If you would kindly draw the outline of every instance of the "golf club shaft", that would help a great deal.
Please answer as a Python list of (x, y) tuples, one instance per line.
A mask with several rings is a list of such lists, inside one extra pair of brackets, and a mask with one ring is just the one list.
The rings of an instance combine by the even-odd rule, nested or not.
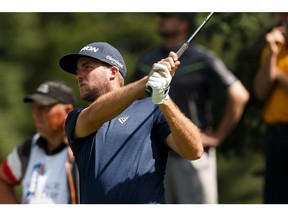
[[(195, 36), (202, 28), (210, 18), (213, 14), (215, 12), (211, 12), (201, 24), (194, 32), (190, 37), (180, 48), (176, 53), (178, 58), (179, 59), (182, 55), (188, 48), (190, 43)], [(146, 89), (146, 92), (150, 95), (152, 95), (152, 89), (149, 85)]]
[(190, 43), (195, 36), (202, 28), (210, 18), (213, 14), (215, 12), (211, 12), (201, 24), (194, 32), (191, 36), (180, 48), (176, 53), (178, 58), (178, 60), (187, 49), (188, 48)]

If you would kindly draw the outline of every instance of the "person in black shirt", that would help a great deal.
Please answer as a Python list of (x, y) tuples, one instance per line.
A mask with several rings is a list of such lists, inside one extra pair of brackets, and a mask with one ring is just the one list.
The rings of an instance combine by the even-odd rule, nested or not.
[[(216, 147), (220, 145), (240, 119), (246, 104), (249, 99), (249, 93), (241, 83), (216, 55), (211, 51), (192, 41), (189, 47), (180, 58), (181, 63), (171, 83), (170, 96), (184, 113), (188, 117), (202, 130), (202, 139), (205, 151), (201, 159), (194, 161), (185, 160), (175, 153), (171, 152), (167, 166), (167, 173), (165, 179), (165, 186), (167, 203), (207, 203), (211, 204), (218, 203), (217, 178), (216, 151)], [(194, 21), (194, 13), (159, 13), (159, 18), (157, 28), (157, 32), (163, 40), (163, 45), (142, 56), (136, 66), (133, 74), (132, 81), (145, 76), (148, 70), (155, 61), (164, 57), (171, 51), (177, 51), (185, 41), (189, 38), (190, 34), (189, 30), (193, 29)], [(222, 119), (216, 128), (211, 128), (212, 117), (211, 106), (211, 100), (215, 95), (221, 97), (225, 97), (227, 102), (225, 110), (223, 112)]]

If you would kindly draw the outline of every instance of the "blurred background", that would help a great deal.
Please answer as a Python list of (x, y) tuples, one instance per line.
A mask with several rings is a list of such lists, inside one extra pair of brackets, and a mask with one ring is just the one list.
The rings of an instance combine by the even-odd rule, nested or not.
[[(155, 13), (138, 12), (88, 13), (76, 12), (54, 13), (2, 12), (0, 18), (0, 153), (1, 160), (17, 145), (26, 137), (34, 133), (31, 111), (32, 107), (23, 103), (23, 97), (35, 90), (39, 83), (49, 79), (58, 79), (69, 83), (75, 91), (78, 106), (85, 106), (84, 102), (79, 99), (77, 83), (74, 76), (62, 71), (57, 63), (64, 54), (80, 51), (78, 49), (91, 42), (102, 41), (109, 42), (121, 52), (126, 62), (128, 70), (127, 83), (128, 83), (136, 62), (142, 53), (159, 45), (160, 41), (155, 31), (157, 17)], [(196, 36), (193, 41), (197, 42), (214, 51), (243, 83), (250, 92), (251, 98), (246, 108), (242, 119), (225, 142), (218, 149), (218, 169), (219, 203), (224, 204), (262, 204), (263, 170), (264, 166), (263, 149), (263, 134), (266, 129), (261, 118), (262, 105), (255, 100), (252, 90), (252, 82), (259, 63), (260, 50), (264, 44), (264, 33), (277, 22), (277, 13), (254, 13), (250, 12), (240, 13), (215, 13), (206, 25)], [(219, 100), (214, 102), (213, 106), (216, 117), (215, 124), (217, 124), (217, 114), (222, 108), (223, 102)], [(208, 13), (196, 13), (196, 21), (198, 25), (205, 19)]]

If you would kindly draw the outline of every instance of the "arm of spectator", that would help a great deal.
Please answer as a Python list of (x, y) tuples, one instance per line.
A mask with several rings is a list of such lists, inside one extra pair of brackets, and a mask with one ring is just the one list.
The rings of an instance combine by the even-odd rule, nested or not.
[(224, 110), (222, 118), (216, 130), (212, 131), (206, 130), (208, 131), (203, 131), (202, 136), (202, 141), (204, 146), (218, 146), (229, 134), (235, 126), (240, 120), (241, 118), (246, 105), (250, 97), (249, 93), (246, 89), (241, 83), (239, 80), (232, 85), (230, 87), (227, 94), (227, 100), (225, 110)]
[(20, 204), (20, 202), (18, 198), (17, 197), (16, 190), (15, 192), (14, 186), (9, 180), (6, 176), (3, 170), (3, 162), (0, 166), (0, 203), (3, 204)]

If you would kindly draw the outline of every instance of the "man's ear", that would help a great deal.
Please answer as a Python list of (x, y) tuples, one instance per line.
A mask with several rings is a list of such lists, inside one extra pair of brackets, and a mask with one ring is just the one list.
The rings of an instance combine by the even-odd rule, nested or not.
[(110, 80), (114, 80), (118, 75), (119, 71), (120, 72), (119, 70), (120, 69), (115, 66), (111, 66), (110, 69), (111, 73)]
[(71, 104), (67, 104), (65, 108), (67, 114), (73, 110), (74, 108), (75, 107)]

